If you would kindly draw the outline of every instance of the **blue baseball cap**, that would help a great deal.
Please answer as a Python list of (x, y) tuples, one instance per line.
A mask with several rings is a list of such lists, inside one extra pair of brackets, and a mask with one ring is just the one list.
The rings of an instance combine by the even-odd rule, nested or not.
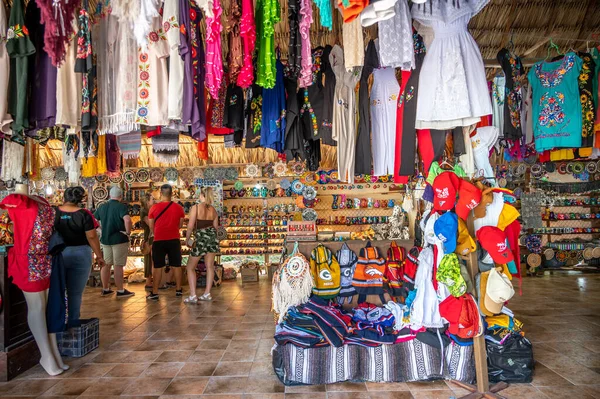
[(450, 211), (441, 215), (434, 223), (434, 233), (439, 240), (443, 242), (444, 250), (445, 254), (453, 253), (456, 249), (458, 229), (458, 218), (456, 213)]

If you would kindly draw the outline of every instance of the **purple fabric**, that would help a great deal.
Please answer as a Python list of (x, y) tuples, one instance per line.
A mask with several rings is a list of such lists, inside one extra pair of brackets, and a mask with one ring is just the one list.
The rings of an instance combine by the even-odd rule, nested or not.
[(116, 135), (112, 134), (106, 134), (106, 152), (107, 172), (112, 173), (119, 172), (120, 164), (119, 166), (120, 153), (117, 141)]

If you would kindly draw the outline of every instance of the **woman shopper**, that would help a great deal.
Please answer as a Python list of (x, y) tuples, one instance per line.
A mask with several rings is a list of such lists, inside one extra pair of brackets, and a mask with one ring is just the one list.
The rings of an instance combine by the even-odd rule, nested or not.
[[(200, 190), (199, 203), (193, 206), (190, 210), (187, 230), (186, 235), (186, 243), (191, 250), (187, 265), (187, 273), (190, 291), (190, 296), (183, 301), (186, 303), (196, 303), (199, 301), (208, 301), (213, 300), (210, 293), (213, 283), (215, 270), (214, 269), (214, 262), (216, 253), (219, 252), (219, 245), (217, 239), (218, 215), (216, 209), (212, 206), (213, 190), (211, 187), (202, 187)], [(196, 268), (200, 259), (203, 255), (207, 271), (206, 286), (204, 293), (199, 297), (196, 296)]]
[(82, 297), (92, 266), (92, 251), (96, 256), (96, 260), (100, 267), (106, 266), (96, 230), (98, 224), (89, 210), (80, 208), (85, 192), (81, 186), (67, 188), (64, 193), (64, 203), (56, 208), (55, 221), (54, 227), (57, 232), (61, 234), (66, 246), (62, 253), (65, 267), (65, 278), (68, 300), (68, 328), (80, 326), (80, 312)]
[(141, 203), (140, 220), (143, 231), (143, 238), (144, 246), (148, 246), (151, 251), (144, 255), (144, 273), (146, 280), (145, 288), (147, 292), (152, 290), (152, 260), (151, 249), (153, 237), (151, 235), (148, 216), (150, 208), (154, 205), (154, 199), (150, 193), (148, 192), (142, 195), (140, 199)]

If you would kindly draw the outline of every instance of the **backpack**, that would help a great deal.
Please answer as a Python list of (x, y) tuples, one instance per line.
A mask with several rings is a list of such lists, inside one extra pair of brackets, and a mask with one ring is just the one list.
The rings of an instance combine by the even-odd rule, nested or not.
[(382, 303), (386, 302), (383, 296), (384, 292), (383, 284), (385, 275), (385, 259), (381, 257), (377, 248), (373, 247), (369, 240), (366, 247), (360, 250), (358, 261), (353, 277), (352, 283), (359, 295), (359, 303), (366, 302), (366, 295), (379, 295)]
[(358, 259), (355, 253), (350, 249), (346, 243), (345, 242), (336, 254), (336, 257), (340, 266), (341, 276), (341, 288), (339, 294), (341, 301), (340, 303), (343, 303), (343, 298), (349, 297), (349, 303), (352, 303), (352, 297), (357, 294), (356, 290), (352, 284), (353, 275), (355, 270)]
[(312, 290), (313, 294), (325, 299), (330, 299), (336, 297), (340, 291), (340, 266), (337, 260), (329, 249), (320, 243), (311, 253), (310, 262), (310, 269), (314, 282), (314, 286)]
[(402, 280), (404, 272), (405, 250), (404, 248), (398, 246), (396, 242), (392, 241), (387, 253), (387, 257), (385, 275), (385, 279), (387, 283), (389, 295), (393, 297), (401, 296), (402, 288)]

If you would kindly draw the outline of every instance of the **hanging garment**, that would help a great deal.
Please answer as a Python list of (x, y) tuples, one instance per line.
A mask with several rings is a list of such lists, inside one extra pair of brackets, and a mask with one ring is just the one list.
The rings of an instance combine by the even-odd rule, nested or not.
[(222, 48), (221, 43), (221, 33), (222, 29), (221, 20), (222, 9), (219, 0), (213, 0), (213, 16), (206, 19), (206, 67), (205, 84), (208, 91), (212, 98), (217, 98), (220, 90), (223, 77)]
[(25, 149), (22, 144), (6, 140), (2, 144), (2, 167), (0, 170), (0, 178), (4, 181), (21, 180), (23, 173), (23, 169), (25, 158)]
[(433, 7), (423, 4), (412, 7), (412, 17), (422, 24), (432, 26), (436, 35), (428, 49), (421, 71), (417, 102), (416, 129), (446, 129), (458, 126), (467, 126), (478, 122), (481, 116), (491, 114), (492, 110), (483, 62), (479, 48), (467, 28), (469, 20), (475, 16), (490, 0), (477, 0), (461, 3), (460, 7), (456, 7), (450, 2), (439, 0), (432, 0), (437, 4)]
[[(60, 66), (65, 59), (68, 49), (68, 43), (71, 37), (71, 31), (69, 28), (69, 22), (75, 18), (75, 11), (81, 3), (75, 1), (61, 0), (36, 0), (37, 5), (41, 8), (41, 16), (36, 22), (44, 25), (46, 29), (44, 29), (44, 49), (51, 59), (53, 65), (56, 67)], [(87, 6), (87, 1), (84, 1), (84, 6)]]
[(139, 2), (138, 12), (133, 21), (133, 30), (138, 46), (144, 48), (148, 45), (149, 36), (151, 32), (157, 30), (154, 26), (154, 19), (160, 16), (159, 11), (162, 2), (159, 0), (142, 0), (133, 2)]
[[(288, 55), (288, 62), (286, 68), (286, 75), (294, 76), (298, 76), (302, 67), (304, 38), (301, 34), (301, 23), (305, 32), (307, 35), (312, 21), (312, 10), (311, 8), (310, 19), (307, 20), (306, 16), (301, 14), (301, 0), (291, 0), (288, 3), (288, 18), (289, 32)], [(308, 39), (308, 55), (310, 58), (310, 39)], [(310, 60), (307, 61), (310, 65)], [(307, 0), (302, 0), (304, 2)]]
[(257, 84), (266, 89), (274, 88), (277, 74), (276, 63), (276, 57), (274, 45), (274, 27), (280, 20), (280, 6), (278, 0), (257, 0), (256, 9), (260, 11), (256, 17), (257, 30), (259, 41), (259, 49), (257, 62), (258, 64), (256, 76), (256, 80)]
[(10, 58), (6, 47), (7, 39), (6, 33), (7, 31), (7, 26), (6, 11), (3, 4), (0, 8), (0, 134), (10, 134), (10, 125), (12, 121), (12, 118), (8, 112), (8, 95), (10, 71)]
[[(225, 99), (225, 111), (223, 119), (223, 126), (231, 129), (235, 132), (243, 132), (244, 126), (244, 94), (243, 89), (235, 84), (230, 84), (227, 88)], [(236, 144), (240, 144), (242, 136), (240, 133), (240, 143), (236, 139)]]
[(372, 39), (368, 44), (365, 52), (364, 63), (365, 64), (361, 72), (358, 95), (358, 112), (359, 116), (358, 129), (358, 133), (356, 141), (356, 156), (355, 174), (371, 174), (372, 170), (371, 126), (371, 122), (369, 96), (369, 80), (372, 73), (375, 68), (379, 68), (379, 58), (375, 43)]
[(510, 140), (516, 140), (522, 137), (521, 115), (523, 91), (522, 84), (524, 70), (520, 58), (506, 49), (501, 49), (497, 55), (497, 58), (503, 70), (505, 77), (505, 93), (503, 126), (504, 128), (503, 137)]
[(362, 26), (359, 19), (356, 19), (352, 22), (343, 24), (342, 29), (342, 33), (344, 46), (343, 50), (345, 70), (350, 70), (355, 67), (362, 67), (364, 64), (364, 59), (363, 42), (364, 44)]
[(313, 66), (309, 76), (311, 83), (307, 86), (302, 85), (302, 80), (299, 81), (300, 88), (298, 94), (300, 101), (300, 117), (302, 125), (304, 140), (319, 140), (321, 137), (319, 128), (321, 124), (325, 98), (323, 92), (323, 78), (322, 63), (324, 48), (320, 46), (309, 53), (309, 63)]
[(180, 11), (179, 18), (181, 38), (179, 51), (184, 61), (184, 84), (182, 122), (191, 125), (191, 134), (192, 138), (198, 141), (203, 141), (206, 137), (206, 105), (204, 92), (205, 72), (205, 63), (204, 46), (201, 41), (200, 23), (202, 18), (202, 13), (196, 3), (192, 0), (180, 0)]
[(13, 116), (14, 120), (11, 127), (14, 135), (20, 136), (19, 142), (23, 145), (24, 141), (22, 134), (23, 130), (29, 127), (28, 119), (27, 98), (27, 92), (29, 69), (29, 55), (34, 54), (35, 49), (30, 39), (25, 22), (24, 13), (25, 9), (23, 0), (15, 0), (12, 7), (11, 7), (7, 33), (6, 49), (10, 59), (10, 74), (11, 72), (9, 91), (9, 113)]
[(114, 8), (111, 15), (101, 19), (98, 25), (98, 40), (94, 40), (97, 53), (98, 67), (97, 66), (99, 89), (99, 133), (103, 134), (133, 131), (136, 127), (135, 120), (136, 114), (137, 94), (138, 58), (131, 55), (137, 54), (138, 48), (133, 33), (131, 22), (127, 17), (125, 12), (118, 8)]
[(169, 66), (168, 85), (168, 92), (167, 115), (169, 120), (174, 121), (182, 121), (183, 98), (184, 62), (178, 51), (181, 44), (181, 39), (179, 21), (180, 5), (179, 1), (172, 0), (164, 2), (163, 17), (163, 29), (166, 36), (169, 52), (169, 57), (168, 62)]
[(57, 105), (56, 124), (71, 127), (80, 126), (82, 101), (81, 100), (83, 84), (81, 74), (75, 72), (75, 65), (77, 58), (77, 37), (75, 36), (68, 46), (65, 60), (58, 69), (57, 74)]
[(394, 183), (404, 184), (408, 184), (408, 176), (400, 176), (400, 169), (402, 160), (403, 128), (404, 106), (405, 105), (404, 98), (407, 85), (411, 75), (411, 70), (406, 71), (402, 70), (401, 73), (401, 80), (400, 93), (398, 101), (396, 123), (396, 132), (394, 165), (393, 178)]
[(7, 211), (13, 223), (14, 247), (8, 252), (8, 276), (12, 278), (15, 285), (25, 292), (39, 292), (48, 289), (50, 280), (51, 268), (51, 257), (48, 253), (48, 244), (53, 231), (54, 219), (54, 209), (41, 197), (31, 197), (20, 194), (10, 194), (1, 201), (0, 208)]
[(354, 183), (354, 172), (356, 137), (356, 115), (357, 111), (355, 95), (355, 88), (360, 78), (362, 67), (354, 67), (350, 72), (346, 71), (344, 64), (344, 54), (342, 49), (337, 45), (333, 47), (330, 56), (330, 62), (336, 76), (336, 86), (334, 96), (334, 107), (332, 129), (332, 138), (338, 142), (338, 171), (340, 180), (345, 182)]
[(230, 2), (230, 8), (226, 28), (228, 34), (229, 42), (228, 68), (229, 70), (229, 81), (233, 83), (237, 81), (238, 76), (243, 65), (243, 60), (242, 39), (240, 35), (240, 20), (242, 13), (242, 9), (241, 0), (234, 0)]
[(503, 137), (504, 127), (504, 114), (505, 92), (505, 83), (506, 79), (504, 75), (497, 75), (493, 78), (492, 85), (492, 117), (493, 125), (498, 129), (500, 133), (500, 137)]
[(582, 147), (592, 147), (594, 143), (594, 123), (596, 112), (596, 104), (594, 103), (593, 86), (594, 86), (593, 82), (594, 80), (593, 75), (596, 65), (590, 53), (579, 52), (578, 54), (582, 61), (582, 67), (578, 79), (580, 96), (582, 111)]
[(152, 137), (152, 150), (154, 158), (159, 162), (174, 164), (178, 161), (180, 152), (179, 145), (179, 131), (166, 128), (161, 130), (161, 134)]
[(321, 64), (320, 69), (324, 77), (323, 92), (323, 106), (321, 118), (321, 123), (319, 127), (319, 133), (322, 143), (328, 145), (335, 146), (336, 144), (332, 137), (332, 126), (335, 88), (336, 84), (336, 77), (329, 60), (329, 56), (333, 46), (327, 45), (324, 50), (321, 59)]
[(123, 134), (118, 136), (118, 145), (120, 149), (122, 155), (124, 159), (135, 159), (139, 158), (141, 151), (142, 140), (141, 135), (141, 131), (138, 130)]
[[(412, 20), (407, 0), (397, 0), (394, 7), (395, 13), (392, 18), (377, 22), (380, 34), (379, 43), (379, 53), (381, 66), (387, 67), (400, 68), (403, 70), (410, 70), (415, 68), (414, 48), (412, 30)], [(375, 6), (382, 2), (376, 2)]]
[[(297, 78), (294, 74), (292, 68), (285, 68), (286, 112), (286, 119), (285, 142), (286, 159), (290, 160), (299, 159), (305, 160), (306, 156), (304, 152), (304, 141), (302, 125), (300, 118), (300, 93), (298, 93), (298, 82)], [(248, 137), (247, 142), (248, 145)]]
[(283, 74), (283, 64), (278, 60), (276, 67), (276, 79), (274, 87), (270, 89), (263, 89), (263, 101), (261, 131), (260, 146), (264, 148), (271, 148), (279, 153), (283, 152), (285, 141), (286, 118), (285, 120), (286, 108), (285, 86)]
[(533, 125), (536, 151), (540, 152), (557, 147), (576, 148), (580, 147), (582, 138), (581, 134), (582, 124), (578, 79), (582, 64), (581, 60), (574, 52), (569, 52), (560, 60), (553, 62), (538, 62), (529, 71), (528, 78), (533, 90)]
[(34, 1), (29, 2), (26, 13), (26, 24), (29, 28), (29, 36), (36, 49), (35, 56), (30, 58), (33, 60), (31, 67), (34, 72), (33, 79), (29, 80), (30, 88), (29, 113), (30, 129), (37, 130), (55, 126), (56, 122), (56, 96), (57, 68), (53, 66), (50, 58), (44, 49), (44, 35), (45, 25), (39, 23), (40, 19), (40, 10)]
[(373, 176), (379, 176), (394, 174), (394, 158), (396, 134), (396, 118), (398, 99), (400, 87), (396, 78), (394, 68), (381, 68), (373, 71), (373, 83), (370, 96), (371, 128), (373, 151)]
[[(426, 49), (422, 37), (414, 33), (413, 38), (415, 57), (415, 69), (413, 70), (407, 83), (402, 98), (403, 103), (402, 134), (402, 139), (399, 174), (402, 176), (411, 176), (415, 174), (415, 157), (416, 137), (417, 133), (415, 128), (418, 109), (418, 98), (420, 91), (420, 78), (423, 74), (422, 66), (426, 57)], [(422, 145), (419, 140), (419, 147)]]
[[(361, 23), (363, 27), (368, 27), (373, 25), (376, 23), (388, 20), (394, 17), (397, 13), (395, 6), (400, 1), (394, 0), (378, 0), (374, 1), (370, 1), (360, 14)], [(406, 5), (409, 18), (410, 18), (410, 13), (408, 9), (408, 5)]]
[(223, 80), (219, 89), (217, 97), (211, 98), (209, 101), (209, 105), (207, 113), (207, 134), (224, 135), (232, 134), (233, 130), (224, 126), (224, 122), (226, 103), (227, 80)]
[(140, 47), (138, 54), (138, 91), (136, 123), (153, 126), (159, 126), (168, 125), (169, 121), (168, 114), (168, 101), (164, 101), (168, 96), (168, 81), (167, 58), (169, 55), (169, 50), (165, 33), (162, 26), (160, 16), (153, 19), (151, 30), (148, 35), (148, 42), (147, 47)]
[[(300, 87), (307, 87), (313, 84), (313, 75), (312, 71), (313, 67), (313, 57), (311, 57), (310, 27), (313, 21), (311, 0), (299, 0), (299, 12), (300, 16), (299, 27), (297, 34), (300, 41), (301, 41), (299, 63), (301, 67), (300, 71), (299, 84)], [(290, 49), (292, 42), (292, 31), (290, 34)], [(296, 60), (294, 64), (298, 65), (298, 60)], [(297, 55), (298, 48), (294, 52)]]
[(249, 96), (251, 99), (249, 103), (249, 108), (246, 112), (247, 119), (246, 128), (246, 148), (260, 148), (262, 119), (262, 107), (263, 99), (262, 95), (263, 89), (255, 83), (250, 90)]
[(82, 73), (81, 112), (81, 129), (85, 131), (96, 131), (98, 126), (97, 69), (93, 54), (91, 25), (89, 16), (86, 5), (80, 10), (79, 22), (77, 57), (75, 68), (76, 72)]
[(254, 68), (253, 57), (256, 41), (256, 29), (254, 15), (253, 0), (242, 0), (242, 13), (240, 21), (240, 35), (242, 39), (243, 51), (243, 64), (238, 77), (237, 84), (244, 89), (250, 88), (254, 80)]
[(331, 31), (333, 24), (333, 20), (331, 8), (331, 2), (328, 0), (313, 0), (319, 10), (320, 22), (321, 25)]
[(428, 328), (443, 328), (443, 323), (439, 311), (439, 302), (434, 285), (432, 281), (435, 264), (434, 248), (430, 246), (421, 251), (418, 258), (418, 267), (415, 279), (415, 283), (416, 295), (411, 305), (410, 314), (410, 321), (411, 329), (416, 330), (423, 327)]

